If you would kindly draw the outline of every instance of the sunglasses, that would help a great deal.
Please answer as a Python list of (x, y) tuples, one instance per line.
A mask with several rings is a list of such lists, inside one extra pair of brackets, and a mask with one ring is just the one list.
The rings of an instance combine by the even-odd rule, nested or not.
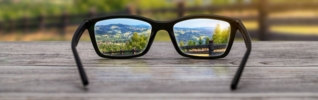
[(142, 56), (148, 52), (155, 37), (156, 33), (160, 30), (166, 30), (169, 34), (171, 40), (177, 52), (183, 56), (192, 58), (213, 59), (222, 58), (228, 55), (232, 46), (235, 36), (237, 30), (239, 30), (244, 40), (247, 49), (236, 73), (233, 79), (230, 87), (233, 91), (236, 88), (251, 51), (251, 41), (250, 36), (242, 22), (238, 19), (220, 16), (210, 15), (198, 15), (182, 17), (171, 21), (156, 21), (144, 17), (132, 15), (115, 15), (113, 16), (108, 16), (89, 19), (84, 20), (74, 34), (71, 45), (74, 57), (78, 67), (78, 70), (84, 86), (88, 85), (89, 82), (77, 51), (76, 47), (84, 31), (87, 29), (89, 33), (91, 41), (97, 54), (101, 57), (108, 58), (122, 59)]

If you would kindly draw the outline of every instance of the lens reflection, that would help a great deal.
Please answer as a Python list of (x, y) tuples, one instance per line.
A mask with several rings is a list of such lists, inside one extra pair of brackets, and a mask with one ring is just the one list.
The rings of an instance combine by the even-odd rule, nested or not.
[(178, 44), (179, 48), (183, 53), (194, 56), (201, 56), (210, 57), (222, 55), (225, 51), (227, 47), (230, 35), (230, 32), (231, 28), (229, 23), (224, 21), (211, 19), (205, 19), (199, 18), (201, 19), (192, 19), (179, 22), (175, 24), (173, 28), (174, 30), (174, 34)]
[(148, 23), (140, 20), (125, 18), (116, 18), (114, 19), (109, 19), (100, 21), (95, 24), (94, 29), (96, 42), (98, 46), (99, 51), (103, 54), (105, 55), (118, 56), (126, 56), (139, 54), (143, 52), (146, 47), (148, 43), (151, 32), (151, 25)]

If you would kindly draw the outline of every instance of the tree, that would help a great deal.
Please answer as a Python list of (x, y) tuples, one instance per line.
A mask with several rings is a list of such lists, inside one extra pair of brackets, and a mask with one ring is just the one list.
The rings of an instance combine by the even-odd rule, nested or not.
[(133, 36), (131, 37), (131, 41), (135, 42), (139, 41), (139, 36), (137, 32), (134, 32)]
[(184, 42), (182, 41), (180, 41), (179, 44), (179, 46), (184, 46)]
[(187, 42), (187, 46), (191, 46), (192, 44), (192, 40), (190, 40)]
[(192, 46), (196, 44), (195, 41), (191, 40), (189, 40), (187, 44), (187, 46)]
[(214, 42), (215, 43), (222, 43), (223, 44), (228, 42), (228, 40), (230, 32), (230, 27), (222, 29), (219, 23), (218, 23), (214, 31), (212, 39)]
[(198, 41), (199, 45), (202, 45), (203, 41), (201, 37), (200, 37)]
[(220, 42), (223, 43), (227, 43), (229, 38), (230, 31), (230, 27), (227, 28), (222, 31), (221, 38), (222, 36), (222, 38)]
[(219, 23), (218, 23), (215, 28), (212, 39), (215, 43), (219, 43), (220, 36), (221, 32), (221, 28)]
[(140, 40), (140, 45), (142, 48), (146, 47), (148, 39), (149, 38), (145, 35), (141, 35)]
[(210, 40), (207, 36), (205, 39), (205, 44), (208, 45)]
[(133, 49), (140, 50), (144, 49), (147, 45), (148, 37), (147, 35), (138, 35), (137, 31), (136, 33), (135, 31), (133, 35), (128, 42), (127, 41), (126, 46), (127, 50), (131, 50)]
[[(224, 5), (231, 4), (231, 3), (233, 0), (212, 0), (211, 3), (213, 5)], [(236, 1), (234, 1), (234, 2), (235, 2)]]

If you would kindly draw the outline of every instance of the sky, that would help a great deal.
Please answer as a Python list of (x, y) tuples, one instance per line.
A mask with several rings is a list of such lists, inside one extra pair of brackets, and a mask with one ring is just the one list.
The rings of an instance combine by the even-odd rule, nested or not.
[(174, 27), (192, 28), (205, 27), (216, 27), (217, 24), (220, 23), (221, 28), (226, 28), (230, 26), (229, 23), (224, 21), (211, 19), (189, 19), (191, 20), (187, 20), (179, 22), (174, 25)]
[(143, 25), (152, 26), (146, 22), (139, 20), (134, 19), (122, 18), (117, 18), (115, 19), (110, 19), (97, 22), (96, 25), (104, 25), (115, 24), (119, 24), (120, 22), (120, 24), (135, 25)]

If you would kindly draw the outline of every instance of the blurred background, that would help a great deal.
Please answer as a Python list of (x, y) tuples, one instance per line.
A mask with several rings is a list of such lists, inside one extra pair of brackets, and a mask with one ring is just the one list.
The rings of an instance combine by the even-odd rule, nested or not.
[[(241, 19), (249, 31), (253, 39), (262, 41), (273, 40), (318, 40), (318, 0), (0, 0), (0, 41), (67, 41), (71, 40), (75, 30), (82, 21), (87, 18), (116, 14), (128, 14), (139, 15), (156, 20), (169, 20), (188, 15), (199, 14), (212, 14), (237, 18)], [(170, 41), (167, 31), (160, 31), (156, 37), (155, 41)], [(88, 34), (85, 34), (81, 40), (89, 40)]]

